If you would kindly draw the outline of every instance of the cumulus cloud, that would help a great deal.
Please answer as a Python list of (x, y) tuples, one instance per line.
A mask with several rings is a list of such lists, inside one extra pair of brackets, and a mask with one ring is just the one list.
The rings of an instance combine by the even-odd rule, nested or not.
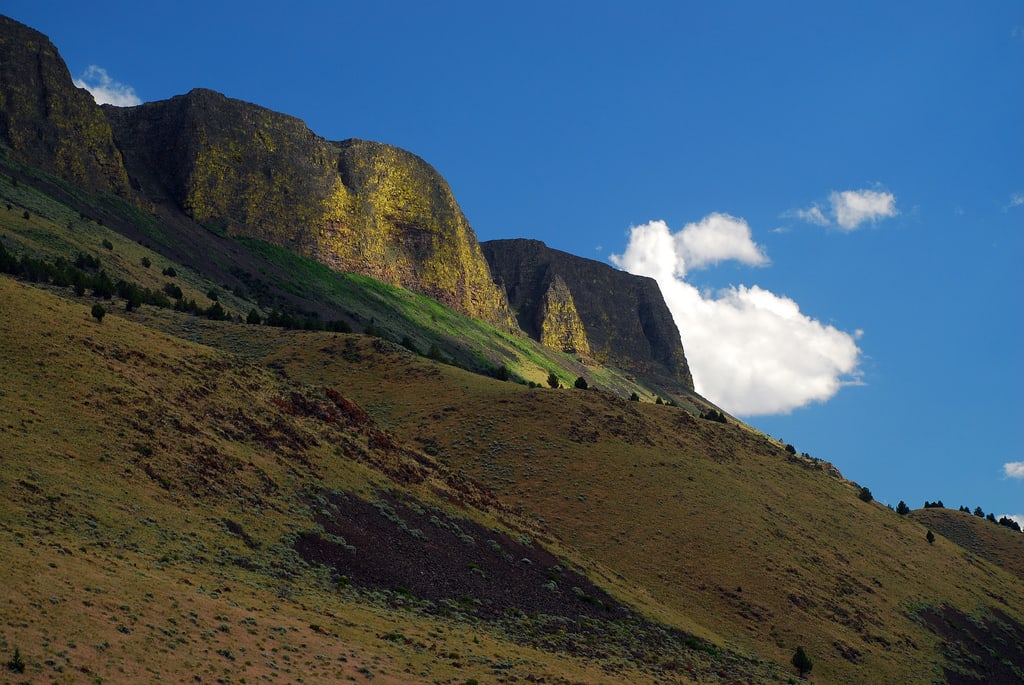
[(769, 261), (762, 248), (753, 242), (750, 228), (744, 220), (723, 213), (712, 213), (698, 223), (691, 223), (674, 236), (675, 249), (681, 260), (683, 269), (696, 269), (716, 264), (722, 261), (735, 260), (751, 265), (764, 265)]
[(899, 212), (896, 207), (896, 199), (893, 193), (878, 190), (863, 189), (859, 190), (832, 191), (829, 200), (828, 216), (819, 205), (815, 204), (808, 208), (787, 211), (783, 216), (796, 218), (809, 223), (821, 226), (830, 226), (834, 223), (844, 230), (851, 231), (859, 228), (862, 224), (896, 216)]
[(79, 79), (74, 80), (75, 86), (88, 90), (93, 96), (97, 104), (109, 104), (124, 107), (141, 104), (141, 100), (136, 94), (132, 87), (118, 82), (112, 79), (104, 68), (94, 65), (90, 65)]
[(851, 335), (804, 315), (796, 302), (755, 285), (731, 287), (715, 293), (703, 293), (685, 281), (687, 270), (731, 259), (758, 266), (769, 261), (763, 250), (752, 241), (746, 221), (722, 214), (713, 214), (673, 234), (663, 220), (631, 227), (629, 243), (623, 254), (610, 256), (612, 262), (628, 272), (656, 278), (681, 333), (697, 391), (734, 414), (751, 415), (786, 413), (795, 408), (831, 398), (844, 385), (858, 382), (860, 351), (855, 341), (859, 333)]
[(1024, 193), (1017, 192), (1011, 195), (1009, 207), (1013, 207), (1024, 206)]
[(836, 223), (845, 230), (854, 230), (864, 223), (894, 216), (898, 213), (895, 206), (895, 197), (892, 193), (870, 190), (850, 190), (831, 193), (830, 200)]
[(1006, 477), (1024, 479), (1024, 462), (1010, 462), (1004, 464), (1003, 468)]

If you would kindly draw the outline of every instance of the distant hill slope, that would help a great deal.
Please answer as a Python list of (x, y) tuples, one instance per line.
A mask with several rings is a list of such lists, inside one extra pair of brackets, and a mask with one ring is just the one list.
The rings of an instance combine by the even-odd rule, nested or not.
[(622, 367), (644, 376), (670, 379), (680, 387), (693, 391), (693, 384), (678, 330), (655, 281), (616, 270), (608, 265), (555, 250), (536, 240), (515, 239), (483, 242), (483, 251), (495, 276), (504, 287), (521, 328), (530, 336), (548, 346), (578, 353), (599, 363)]
[(1024, 534), (966, 512), (938, 507), (915, 510), (909, 513), (908, 517), (944, 537), (958, 544), (966, 550), (987, 560), (1024, 580)]

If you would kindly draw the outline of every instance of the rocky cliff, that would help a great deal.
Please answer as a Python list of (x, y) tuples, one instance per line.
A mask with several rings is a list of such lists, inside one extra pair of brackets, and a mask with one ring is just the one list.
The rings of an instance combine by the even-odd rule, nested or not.
[(495, 277), (503, 285), (521, 328), (529, 335), (547, 346), (591, 357), (597, 362), (631, 370), (641, 375), (669, 377), (691, 391), (693, 384), (678, 330), (654, 279), (629, 274), (605, 264), (552, 249), (537, 240), (516, 239), (484, 242), (481, 246)]
[(423, 293), (469, 315), (507, 330), (515, 327), (502, 292), (494, 284), (475, 235), (444, 179), (429, 164), (409, 152), (384, 144), (355, 140), (330, 142), (312, 133), (301, 120), (202, 89), (172, 99), (129, 108), (104, 107), (134, 185), (147, 197), (174, 204), (199, 223), (216, 232), (262, 239), (316, 259), (338, 270), (356, 272)]
[(128, 181), (120, 155), (113, 142), (110, 128), (90, 93), (74, 86), (66, 65), (57, 50), (46, 36), (9, 18), (0, 16), (0, 143), (15, 159), (53, 174), (90, 191), (107, 191), (122, 195), (128, 193)]

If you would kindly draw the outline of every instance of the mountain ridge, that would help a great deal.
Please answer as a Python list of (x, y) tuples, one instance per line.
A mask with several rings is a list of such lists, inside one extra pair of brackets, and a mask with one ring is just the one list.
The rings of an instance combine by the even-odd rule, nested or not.
[[(386, 683), (793, 683), (793, 650), (803, 648), (812, 660), (811, 682), (980, 685), (1024, 680), (1024, 587), (1019, 534), (951, 510), (897, 515), (830, 465), (717, 412), (685, 387), (684, 357), (660, 361), (652, 345), (611, 362), (619, 343), (600, 343), (618, 329), (657, 329), (683, 347), (677, 331), (631, 305), (630, 322), (601, 329), (601, 309), (579, 285), (596, 278), (595, 296), (645, 283), (601, 265), (527, 241), (488, 269), (512, 291), (507, 308), (529, 331), (486, 323), (425, 295), (363, 275), (339, 272), (268, 239), (298, 208), (223, 195), (255, 168), (252, 193), (280, 183), (313, 184), (383, 232), (424, 236), (394, 246), (415, 274), (417, 252), (431, 253), (433, 212), (454, 231), (459, 220), (442, 181), (396, 148), (366, 141), (322, 142), (295, 122), (204, 90), (190, 97), (271, 122), (246, 131), (291, 130), (325, 155), (312, 177), (276, 179), (258, 166), (287, 135), (271, 135), (240, 169), (125, 176), (147, 193), (76, 184), (74, 166), (36, 165), (1, 136), (0, 264), (21, 280), (0, 273), (0, 359), (0, 564), (6, 583), (0, 653), (33, 681), (373, 680)], [(216, 154), (231, 153), (232, 121), (196, 116), (197, 131), (224, 124)], [(113, 133), (140, 123), (142, 114), (105, 108)], [(35, 113), (19, 126), (54, 139), (64, 134)], [(167, 306), (133, 303), (133, 285), (166, 295)], [(127, 168), (145, 170), (146, 146), (125, 155)], [(185, 215), (175, 198), (195, 197), (196, 220)], [(251, 211), (264, 218), (252, 228), (236, 220)], [(170, 131), (166, 143), (202, 141)], [(279, 324), (295, 316), (310, 329)]]

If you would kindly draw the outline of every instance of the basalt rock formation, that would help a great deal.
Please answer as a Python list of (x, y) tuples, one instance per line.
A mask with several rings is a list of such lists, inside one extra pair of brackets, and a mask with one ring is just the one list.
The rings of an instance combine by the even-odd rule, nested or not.
[(74, 86), (65, 63), (52, 43), (46, 36), (14, 20), (0, 16), (0, 147), (20, 161), (53, 174), (91, 192), (105, 191), (124, 196), (128, 191), (128, 181), (120, 154), (113, 142), (110, 127), (90, 93)]
[(693, 384), (678, 330), (654, 279), (629, 274), (602, 263), (555, 250), (536, 240), (515, 239), (483, 242), (482, 247), (495, 278), (503, 285), (520, 327), (530, 336), (549, 347), (575, 352), (598, 362), (630, 370), (640, 375), (670, 378), (686, 389), (693, 390)]
[(507, 330), (515, 327), (501, 291), (494, 284), (474, 233), (441, 175), (421, 158), (389, 145), (358, 140), (330, 142), (311, 132), (301, 120), (199, 88), (183, 96), (130, 108), (104, 107), (133, 182), (147, 198), (173, 203), (198, 223), (227, 235), (259, 238), (315, 259), (338, 270), (361, 273), (395, 285), (422, 292), (458, 310)]
[(210, 245), (210, 235), (259, 239), (314, 259), (336, 270), (358, 273), (419, 292), (506, 332), (524, 332), (548, 347), (668, 383), (666, 390), (692, 390), (692, 380), (677, 330), (655, 281), (623, 273), (603, 264), (551, 250), (537, 241), (494, 241), (483, 250), (445, 180), (433, 167), (412, 153), (385, 144), (360, 140), (329, 141), (315, 134), (299, 119), (200, 88), (166, 100), (131, 107), (97, 106), (89, 92), (75, 87), (62, 59), (47, 37), (10, 19), (0, 18), (0, 148), (16, 160), (56, 175), (88, 192), (111, 192), (187, 224), (195, 240)]

